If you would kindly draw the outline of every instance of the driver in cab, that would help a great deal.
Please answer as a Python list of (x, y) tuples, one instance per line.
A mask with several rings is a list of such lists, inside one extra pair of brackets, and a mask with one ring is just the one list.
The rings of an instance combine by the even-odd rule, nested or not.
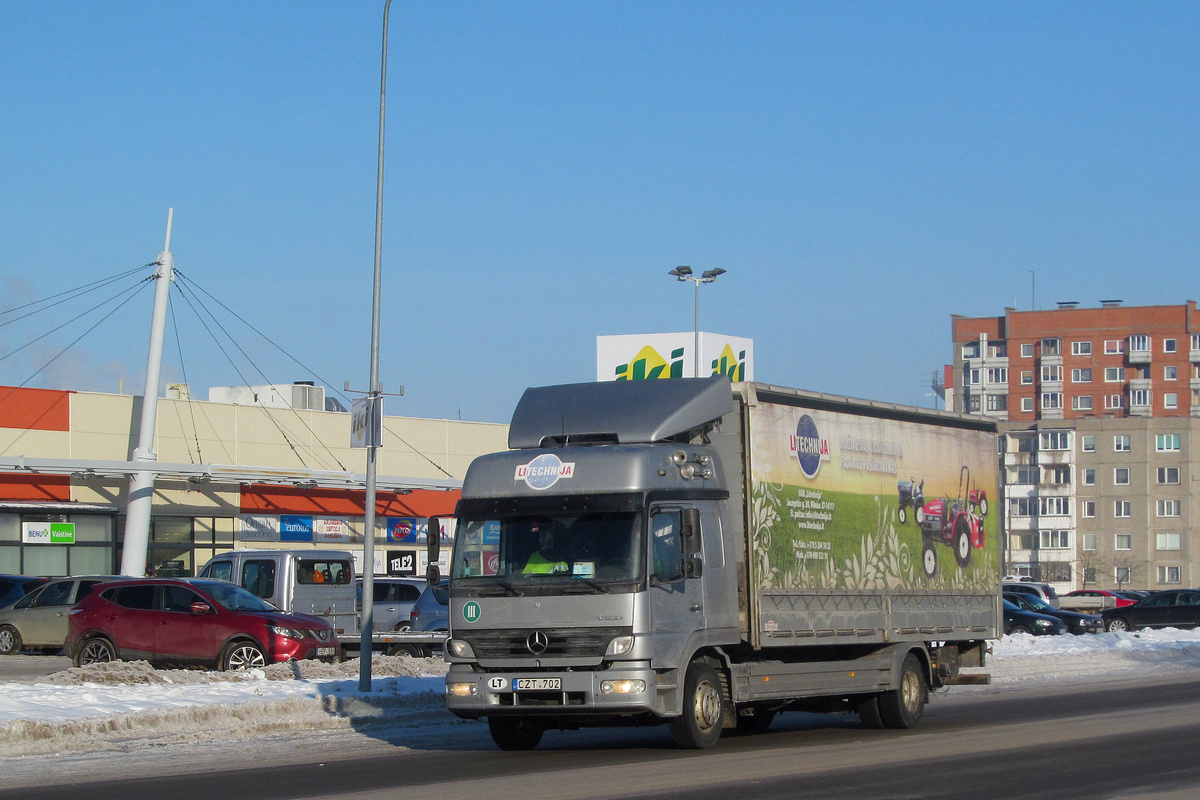
[(537, 527), (538, 541), (538, 546), (529, 557), (521, 572), (525, 574), (569, 574), (569, 568), (567, 563), (557, 556), (552, 528), (548, 526)]

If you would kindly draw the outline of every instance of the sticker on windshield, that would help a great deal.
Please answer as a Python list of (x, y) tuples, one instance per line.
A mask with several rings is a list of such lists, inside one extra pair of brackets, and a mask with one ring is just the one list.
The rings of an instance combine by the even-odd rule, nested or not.
[(533, 490), (545, 490), (556, 484), (559, 479), (569, 479), (573, 477), (575, 462), (562, 462), (556, 454), (547, 453), (538, 456), (526, 464), (517, 466), (514, 480), (523, 481)]

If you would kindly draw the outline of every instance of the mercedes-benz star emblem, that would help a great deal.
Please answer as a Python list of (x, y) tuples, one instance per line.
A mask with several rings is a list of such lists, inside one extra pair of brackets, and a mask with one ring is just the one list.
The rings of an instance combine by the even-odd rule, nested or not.
[(548, 636), (542, 630), (534, 630), (528, 636), (526, 642), (527, 649), (535, 655), (539, 655), (545, 652), (549, 644)]

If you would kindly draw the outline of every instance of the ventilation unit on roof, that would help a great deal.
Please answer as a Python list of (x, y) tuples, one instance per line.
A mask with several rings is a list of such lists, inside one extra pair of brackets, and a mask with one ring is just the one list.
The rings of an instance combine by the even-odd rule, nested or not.
[(1121, 306), (1124, 300), (1116, 299), (1112, 299), (1110, 300), (1100, 300), (1102, 307), (1107, 308), (1112, 308)]
[(1079, 302), (1077, 301), (1057, 301), (1057, 304), (1060, 310), (1071, 309), (1078, 308)]

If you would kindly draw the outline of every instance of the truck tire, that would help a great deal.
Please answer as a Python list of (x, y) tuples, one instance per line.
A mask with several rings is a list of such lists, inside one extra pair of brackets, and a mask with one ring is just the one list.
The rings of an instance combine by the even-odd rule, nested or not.
[(414, 658), (425, 658), (429, 657), (429, 653), (425, 647), (418, 643), (397, 643), (388, 648), (386, 654), (390, 656), (403, 655), (407, 655)]
[(22, 648), (22, 638), (19, 632), (12, 626), (8, 625), (0, 626), (0, 655), (14, 655), (19, 654)]
[(959, 567), (964, 569), (969, 565), (971, 554), (970, 523), (965, 515), (959, 517), (954, 524), (953, 545), (955, 557)]
[(683, 712), (680, 716), (671, 719), (669, 725), (673, 739), (677, 746), (688, 749), (706, 749), (716, 744), (722, 734), (725, 700), (722, 685), (716, 670), (704, 661), (694, 661), (688, 668), (684, 684)]
[(866, 699), (862, 700), (857, 704), (856, 709), (863, 727), (869, 729), (882, 729), (886, 727), (880, 713), (879, 700), (879, 695), (874, 695)]
[(541, 740), (545, 729), (543, 725), (535, 719), (523, 717), (488, 716), (489, 731), (495, 743), (501, 750), (512, 751), (533, 750)]
[(933, 541), (927, 539), (923, 541), (922, 554), (922, 568), (924, 573), (927, 578), (933, 578), (937, 571), (937, 554), (935, 545)]
[(885, 692), (878, 696), (879, 712), (885, 727), (893, 729), (909, 729), (915, 726), (922, 717), (927, 699), (927, 689), (922, 666), (916, 655), (910, 652), (905, 658), (901, 670), (898, 688)]

